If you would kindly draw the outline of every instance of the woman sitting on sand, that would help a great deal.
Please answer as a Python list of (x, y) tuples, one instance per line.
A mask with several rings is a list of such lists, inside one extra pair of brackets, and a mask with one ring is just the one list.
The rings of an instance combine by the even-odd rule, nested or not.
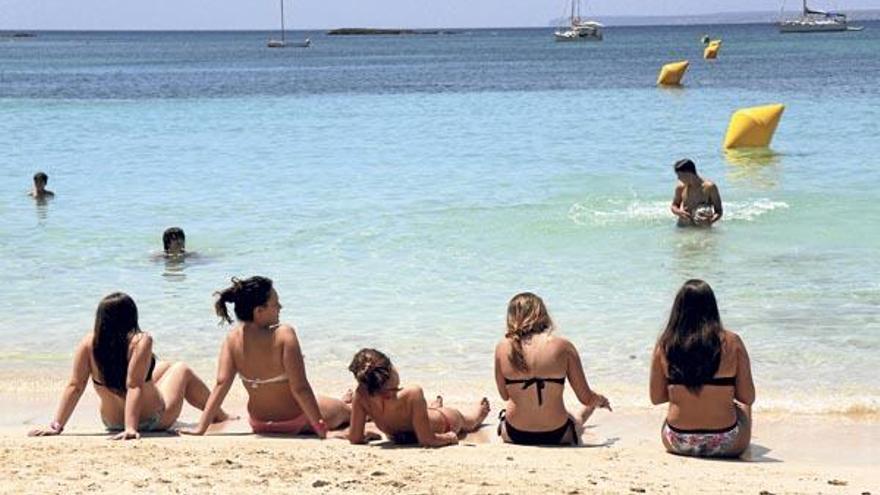
[(706, 457), (739, 457), (749, 445), (751, 430), (751, 406), (756, 398), (748, 354), (742, 341), (738, 335), (723, 328), (714, 294), (709, 285), (701, 280), (692, 279), (687, 281), (677, 293), (666, 328), (659, 338), (654, 351), (650, 380), (650, 396), (654, 404), (669, 402), (667, 417), (662, 429), (662, 440), (669, 453)]
[(489, 402), (485, 397), (467, 413), (443, 405), (442, 397), (438, 396), (430, 405), (426, 403), (423, 390), (417, 386), (401, 388), (399, 373), (386, 355), (374, 349), (362, 349), (354, 357), (349, 367), (359, 384), (353, 395), (349, 439), (352, 444), (364, 443), (367, 439), (364, 432), (366, 420), (369, 416), (379, 429), (397, 443), (416, 443), (425, 447), (439, 447), (458, 443), (459, 435), (469, 433), (478, 429), (489, 412)]
[[(122, 432), (112, 437), (116, 440), (137, 439), (140, 432), (167, 430), (174, 424), (181, 411), (184, 399), (198, 409), (203, 409), (209, 394), (208, 388), (186, 364), (158, 361), (153, 352), (153, 338), (139, 329), (137, 306), (127, 294), (113, 293), (101, 300), (96, 312), (94, 330), (82, 339), (74, 354), (73, 373), (63, 395), (54, 420), (48, 427), (31, 431), (32, 436), (60, 435), (82, 395), (90, 377), (100, 400), (100, 415), (108, 430)], [(208, 419), (213, 422), (224, 421), (229, 417), (218, 408)]]
[[(596, 407), (612, 410), (606, 397), (592, 391), (587, 382), (577, 350), (571, 342), (564, 338), (552, 335), (553, 323), (541, 298), (531, 293), (521, 293), (513, 297), (508, 305), (506, 337), (497, 344), (495, 352), (495, 376), (499, 394), (507, 402), (506, 409), (501, 411), (498, 433), (505, 442), (532, 445), (579, 444), (583, 426)], [(563, 402), (564, 383), (567, 378), (583, 407), (575, 414), (568, 413)]]
[(248, 409), (250, 425), (254, 433), (278, 433), (287, 434), (314, 433), (324, 439), (328, 429), (336, 429), (348, 423), (350, 408), (340, 400), (315, 396), (306, 376), (300, 345), (294, 327), (279, 323), (279, 315), (282, 308), (271, 279), (255, 276), (244, 280), (232, 279), (232, 285), (216, 294), (215, 312), (226, 322), (232, 323), (226, 304), (234, 304), (234, 312), (240, 324), (229, 332), (220, 351), (217, 380), (197, 429), (180, 431), (185, 434), (203, 435), (209, 426), (214, 412), (219, 409), (237, 374), (241, 374), (241, 380), (248, 394)]

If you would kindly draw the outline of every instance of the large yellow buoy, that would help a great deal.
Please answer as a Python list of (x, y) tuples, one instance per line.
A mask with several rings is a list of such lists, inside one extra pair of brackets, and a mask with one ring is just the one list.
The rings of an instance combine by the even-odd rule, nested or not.
[(681, 84), (681, 81), (689, 65), (688, 60), (681, 61), (663, 65), (659, 74), (657, 81), (657, 85), (663, 85), (676, 86)]
[(785, 108), (783, 104), (773, 104), (764, 106), (752, 107), (738, 110), (732, 115), (724, 141), (724, 149), (754, 147), (765, 147), (769, 146)]
[(721, 39), (715, 40), (710, 41), (704, 50), (704, 59), (716, 59), (721, 45)]

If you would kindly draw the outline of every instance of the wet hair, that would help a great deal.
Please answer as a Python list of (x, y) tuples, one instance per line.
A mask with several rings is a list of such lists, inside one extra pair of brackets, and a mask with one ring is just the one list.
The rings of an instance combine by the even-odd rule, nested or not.
[(353, 374), (358, 382), (366, 388), (369, 395), (373, 395), (382, 390), (390, 377), (393, 365), (388, 357), (383, 353), (377, 350), (369, 348), (364, 348), (357, 352), (354, 356), (348, 368)]
[(674, 165), (674, 171), (677, 173), (686, 173), (697, 174), (695, 165), (693, 161), (685, 158), (677, 161)]
[(515, 295), (509, 302), (507, 314), (507, 330), (505, 336), (511, 343), (511, 351), (508, 357), (513, 367), (524, 372), (529, 370), (522, 351), (522, 340), (529, 336), (553, 330), (554, 325), (541, 298), (533, 293), (525, 292)]
[(215, 303), (215, 312), (220, 318), (228, 323), (233, 323), (227, 311), (227, 303), (233, 303), (235, 316), (240, 321), (252, 321), (255, 308), (265, 305), (270, 297), (273, 286), (273, 282), (268, 277), (254, 276), (243, 280), (233, 277), (231, 281), (232, 285), (213, 294), (218, 297)]
[(140, 332), (137, 307), (132, 298), (126, 294), (119, 292), (115, 292), (103, 298), (96, 309), (92, 347), (95, 361), (104, 383), (108, 388), (116, 390), (125, 390), (128, 367), (128, 355), (130, 339), (132, 335)]
[(177, 227), (170, 227), (163, 232), (163, 245), (166, 252), (169, 250), (171, 242), (175, 240), (178, 240), (185, 243), (185, 233), (181, 228)]
[(675, 297), (666, 328), (658, 339), (657, 345), (665, 355), (668, 365), (667, 373), (670, 381), (683, 384), (693, 393), (699, 392), (703, 383), (713, 378), (720, 364), (721, 354), (721, 333), (723, 329), (715, 297), (710, 285), (700, 279), (692, 279), (685, 282)]
[(45, 173), (41, 171), (38, 172), (33, 175), (33, 180), (35, 183), (40, 182), (44, 184), (48, 183), (48, 175)]

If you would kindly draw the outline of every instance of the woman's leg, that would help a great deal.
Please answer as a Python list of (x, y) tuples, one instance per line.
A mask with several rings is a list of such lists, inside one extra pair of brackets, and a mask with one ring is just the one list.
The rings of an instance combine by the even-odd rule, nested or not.
[(345, 427), (349, 423), (351, 414), (351, 409), (349, 405), (339, 399), (322, 396), (318, 396), (317, 399), (319, 408), (326, 424), (329, 430), (335, 430)]
[(463, 420), (462, 429), (463, 432), (468, 433), (475, 431), (480, 427), (490, 411), (490, 407), (488, 399), (484, 397), (476, 404), (468, 410), (461, 413), (459, 413)]
[[(169, 427), (176, 421), (180, 414), (184, 400), (200, 410), (204, 410), (210, 391), (204, 383), (189, 366), (182, 362), (177, 362), (170, 365), (162, 374), (156, 384), (165, 403), (165, 409), (160, 424)], [(214, 418), (213, 422), (220, 422), (229, 419), (229, 415), (221, 409)]]

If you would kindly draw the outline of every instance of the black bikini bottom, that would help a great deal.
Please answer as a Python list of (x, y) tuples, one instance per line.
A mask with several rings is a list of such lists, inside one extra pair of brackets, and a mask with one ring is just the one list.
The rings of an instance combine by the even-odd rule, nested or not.
[(514, 444), (529, 445), (560, 445), (567, 432), (571, 430), (571, 445), (579, 445), (579, 440), (574, 422), (570, 416), (565, 423), (560, 427), (553, 430), (536, 432), (532, 431), (518, 430), (506, 421), (505, 410), (502, 410), (499, 414), (499, 418), (498, 435), (501, 435), (502, 424), (509, 440)]

